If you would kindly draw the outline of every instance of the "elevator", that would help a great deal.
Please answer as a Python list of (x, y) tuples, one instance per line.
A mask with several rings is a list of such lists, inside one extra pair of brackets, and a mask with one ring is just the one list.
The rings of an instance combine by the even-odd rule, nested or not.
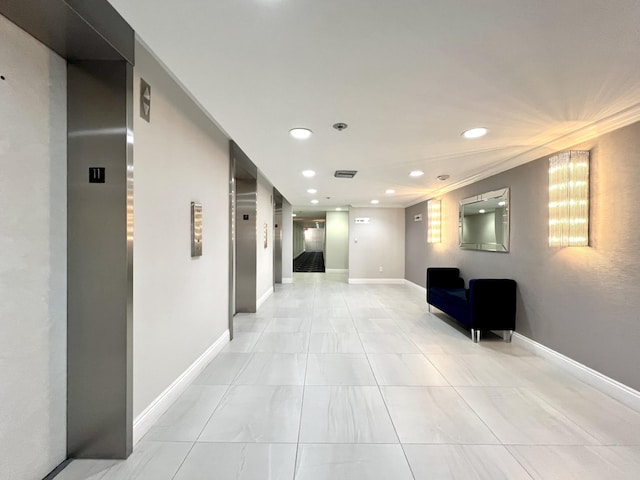
[(229, 291), (229, 331), (233, 339), (233, 316), (237, 313), (256, 313), (257, 263), (257, 168), (235, 142), (230, 141), (230, 236)]
[(273, 189), (274, 209), (274, 217), (273, 222), (274, 228), (273, 265), (273, 277), (274, 290), (276, 284), (281, 284), (283, 276), (283, 202), (284, 200), (282, 194), (275, 188)]

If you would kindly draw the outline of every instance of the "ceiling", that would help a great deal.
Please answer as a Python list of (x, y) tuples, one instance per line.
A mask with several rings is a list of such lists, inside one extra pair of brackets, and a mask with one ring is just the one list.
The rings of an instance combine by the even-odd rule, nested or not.
[[(311, 198), (320, 200), (312, 209), (370, 205), (371, 199), (379, 199), (378, 207), (407, 206), (601, 134), (640, 119), (640, 2), (636, 0), (494, 0), (482, 2), (475, 0), (184, 0), (180, 2), (151, 0), (110, 0), (146, 44), (223, 130), (234, 139), (279, 191), (296, 207), (310, 206)], [(489, 129), (487, 136), (471, 141), (460, 136), (463, 130), (481, 126)], [(292, 139), (287, 132), (294, 127), (307, 127), (315, 133), (307, 141)], [(335, 179), (332, 174), (337, 169), (358, 170), (354, 179)], [(426, 173), (420, 178), (409, 178), (408, 173), (418, 168)], [(301, 176), (305, 168), (318, 172), (312, 180)], [(349, 127), (340, 133), (331, 126), (344, 121)], [(451, 176), (444, 182), (435, 178), (442, 174)], [(317, 188), (318, 194), (307, 194), (307, 188)]]

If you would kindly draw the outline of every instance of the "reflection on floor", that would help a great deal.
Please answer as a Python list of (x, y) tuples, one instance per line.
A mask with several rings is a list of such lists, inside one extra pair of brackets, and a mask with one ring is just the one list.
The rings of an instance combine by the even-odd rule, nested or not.
[(467, 334), (428, 312), (422, 292), (414, 287), (399, 285), (347, 285), (343, 277), (330, 274), (296, 274), (294, 284), (280, 286), (257, 314), (238, 315), (235, 320), (236, 337), (149, 432), (127, 461), (74, 461), (56, 480), (176, 479), (306, 480), (503, 479), (640, 479), (640, 414), (577, 380), (542, 359), (498, 339), (474, 344)]

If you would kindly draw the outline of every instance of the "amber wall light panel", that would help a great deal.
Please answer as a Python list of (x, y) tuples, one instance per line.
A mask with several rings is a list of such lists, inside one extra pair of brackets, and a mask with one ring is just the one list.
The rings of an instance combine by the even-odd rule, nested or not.
[(589, 246), (589, 151), (568, 151), (549, 157), (549, 247)]

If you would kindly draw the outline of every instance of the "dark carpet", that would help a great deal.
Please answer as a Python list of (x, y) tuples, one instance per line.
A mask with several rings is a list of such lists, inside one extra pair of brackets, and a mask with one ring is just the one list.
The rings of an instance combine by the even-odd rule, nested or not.
[(305, 252), (294, 260), (294, 272), (325, 272), (325, 267), (324, 260), (322, 252)]

